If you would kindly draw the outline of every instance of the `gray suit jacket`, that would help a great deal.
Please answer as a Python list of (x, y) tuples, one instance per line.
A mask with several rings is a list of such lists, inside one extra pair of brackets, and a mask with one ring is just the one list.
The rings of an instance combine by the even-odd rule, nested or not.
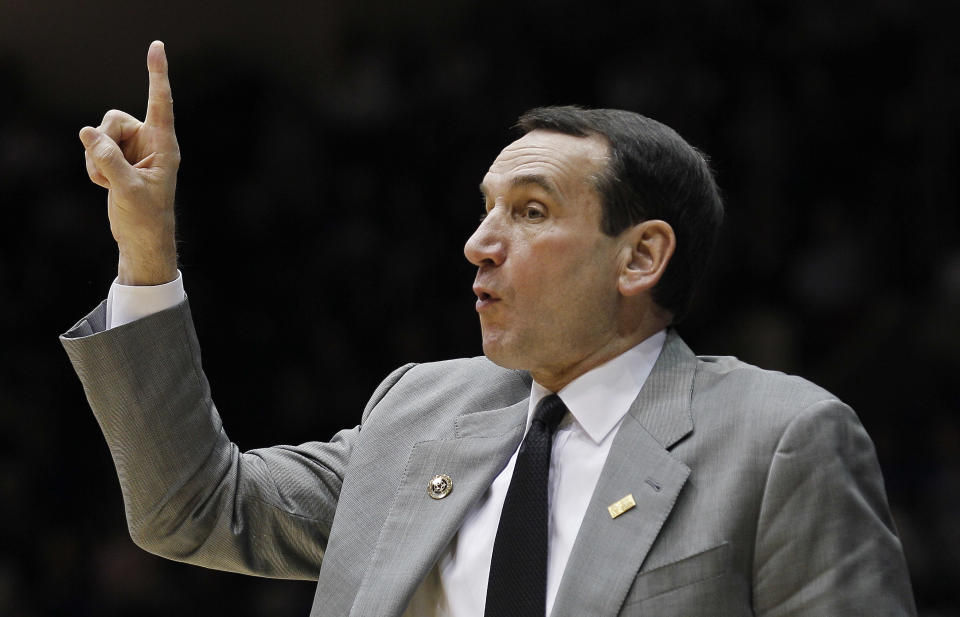
[[(365, 408), (360, 426), (340, 432), (331, 441), (240, 452), (228, 439), (210, 394), (186, 301), (182, 305), (104, 333), (103, 304), (61, 337), (116, 461), (131, 537), (147, 551), (203, 566), (264, 576), (319, 579), (311, 616), (399, 617), (472, 506), (485, 492), (523, 438), (530, 375), (500, 368), (483, 357), (400, 367), (379, 386)], [(852, 410), (825, 391), (801, 379), (759, 369), (730, 358), (695, 356), (672, 331), (652, 372), (620, 428), (582, 524), (552, 613), (554, 617), (616, 616), (898, 616), (915, 614), (908, 576), (872, 444)], [(454, 490), (443, 500), (430, 499), (426, 484), (438, 472), (451, 475)], [(637, 506), (614, 519), (606, 507), (631, 493)]]

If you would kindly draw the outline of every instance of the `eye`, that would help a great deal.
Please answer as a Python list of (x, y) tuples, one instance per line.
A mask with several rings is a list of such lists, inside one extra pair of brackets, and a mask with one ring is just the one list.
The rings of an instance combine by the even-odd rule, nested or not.
[(534, 202), (530, 202), (523, 207), (521, 213), (523, 218), (530, 221), (538, 221), (545, 218), (545, 212), (543, 207), (541, 204)]

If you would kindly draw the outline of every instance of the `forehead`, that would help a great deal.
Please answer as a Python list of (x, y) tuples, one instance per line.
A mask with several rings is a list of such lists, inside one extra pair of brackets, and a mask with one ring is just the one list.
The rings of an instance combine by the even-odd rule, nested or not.
[(592, 185), (591, 180), (605, 168), (608, 160), (609, 148), (604, 138), (598, 136), (578, 137), (552, 131), (534, 130), (505, 147), (491, 165), (481, 185), (485, 190), (494, 190), (509, 183), (519, 176), (534, 176), (551, 179), (557, 186), (558, 190), (569, 190), (582, 185)]

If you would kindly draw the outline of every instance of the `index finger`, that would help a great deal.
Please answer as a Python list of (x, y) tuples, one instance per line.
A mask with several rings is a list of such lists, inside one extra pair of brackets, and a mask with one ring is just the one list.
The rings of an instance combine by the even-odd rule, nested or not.
[(149, 77), (148, 103), (145, 119), (145, 124), (161, 127), (172, 127), (174, 119), (172, 93), (168, 75), (168, 65), (163, 41), (153, 41), (148, 51), (147, 62)]

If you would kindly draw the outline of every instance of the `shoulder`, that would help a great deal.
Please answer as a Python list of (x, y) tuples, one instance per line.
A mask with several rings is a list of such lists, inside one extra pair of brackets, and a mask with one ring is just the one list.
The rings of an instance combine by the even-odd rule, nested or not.
[(758, 367), (729, 356), (698, 356), (694, 390), (695, 397), (705, 400), (734, 403), (747, 409), (764, 408), (773, 413), (777, 410), (801, 409), (821, 401), (838, 400), (835, 395), (804, 378)]
[(790, 433), (811, 435), (830, 426), (843, 427), (841, 434), (851, 429), (862, 432), (862, 425), (854, 411), (831, 392), (801, 377), (761, 368), (728, 356), (698, 356), (691, 405), (695, 425), (702, 429), (715, 429), (753, 441), (756, 447), (772, 451), (782, 446), (782, 440)]
[(736, 425), (743, 423), (755, 424), (758, 429), (765, 426), (782, 428), (805, 409), (823, 403), (842, 404), (834, 394), (804, 378), (758, 367), (730, 356), (696, 355), (675, 331), (671, 330), (648, 382), (655, 382), (659, 394), (671, 397), (673, 404), (689, 408), (693, 424)]
[(528, 372), (502, 368), (483, 356), (425, 363), (412, 363), (399, 368), (389, 375), (376, 390), (364, 414), (364, 420), (376, 406), (414, 406), (422, 410), (456, 404), (461, 413), (509, 406), (528, 396), (530, 391), (531, 379)]

